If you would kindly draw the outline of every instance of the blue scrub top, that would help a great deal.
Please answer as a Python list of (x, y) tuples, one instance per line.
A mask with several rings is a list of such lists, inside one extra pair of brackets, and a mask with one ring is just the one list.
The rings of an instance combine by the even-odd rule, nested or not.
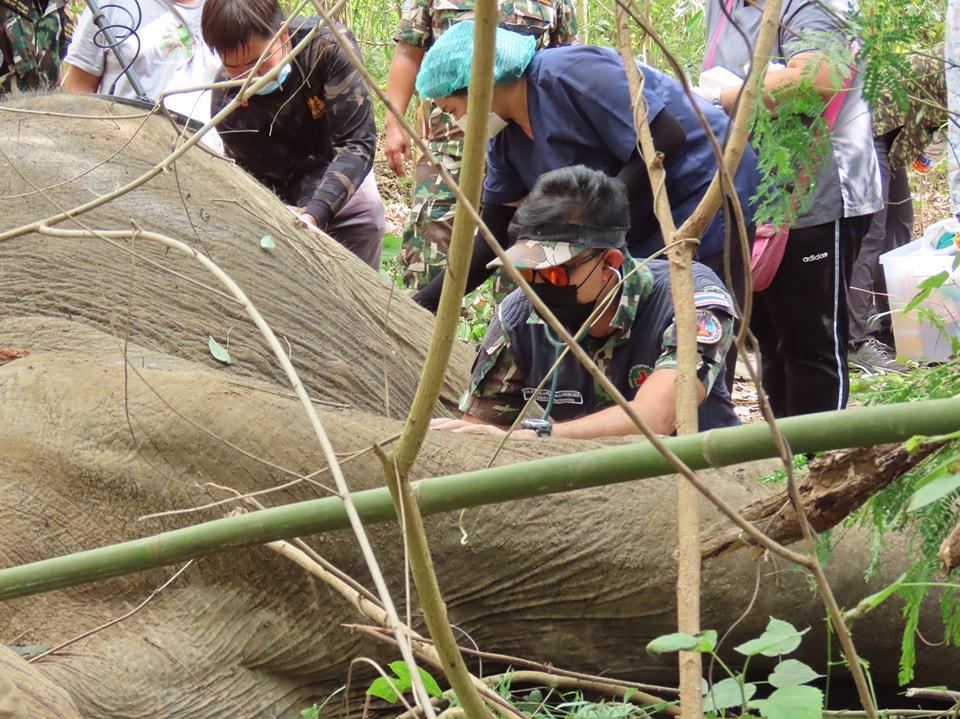
[[(551, 170), (581, 164), (615, 177), (638, 145), (626, 76), (621, 57), (608, 47), (570, 46), (536, 52), (526, 72), (528, 109), (534, 140), (530, 139), (517, 123), (510, 123), (490, 144), (483, 202), (503, 204), (519, 201), (531, 190), (539, 176)], [(644, 93), (650, 121), (666, 108), (686, 132), (686, 144), (666, 169), (667, 191), (675, 221), (678, 226), (692, 213), (707, 189), (717, 166), (711, 146), (681, 85), (656, 69), (637, 63), (645, 78)], [(748, 146), (734, 181), (748, 223), (752, 221), (750, 198), (755, 194), (759, 178), (756, 156)], [(645, 257), (664, 246), (657, 222), (648, 227), (630, 229), (627, 240), (632, 255)], [(701, 239), (700, 259), (722, 251), (724, 240), (722, 213), (717, 214)], [(699, 107), (722, 144), (730, 122), (724, 112), (698, 97)]]

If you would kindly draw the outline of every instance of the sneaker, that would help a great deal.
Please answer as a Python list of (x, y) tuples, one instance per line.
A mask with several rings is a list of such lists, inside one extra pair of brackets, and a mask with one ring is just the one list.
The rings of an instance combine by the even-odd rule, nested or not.
[(851, 348), (848, 353), (848, 364), (852, 367), (868, 374), (878, 374), (893, 373), (902, 374), (906, 372), (907, 368), (895, 361), (892, 349), (874, 337), (869, 337), (858, 346)]

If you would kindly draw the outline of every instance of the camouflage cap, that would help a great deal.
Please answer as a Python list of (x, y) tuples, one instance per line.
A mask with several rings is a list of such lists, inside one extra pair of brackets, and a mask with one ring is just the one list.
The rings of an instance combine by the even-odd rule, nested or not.
[[(554, 224), (541, 226), (531, 229), (516, 229), (517, 241), (505, 252), (511, 263), (516, 269), (542, 269), (565, 264), (584, 251), (591, 249), (615, 249), (624, 247), (627, 227), (600, 227), (570, 224)], [(500, 267), (503, 263), (498, 257), (486, 265), (490, 268)]]

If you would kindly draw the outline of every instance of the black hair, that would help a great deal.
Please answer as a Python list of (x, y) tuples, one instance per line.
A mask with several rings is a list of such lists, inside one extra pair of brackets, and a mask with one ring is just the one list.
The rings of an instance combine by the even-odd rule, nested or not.
[(552, 224), (569, 224), (605, 228), (627, 227), (630, 223), (629, 205), (625, 185), (619, 180), (582, 165), (577, 165), (551, 171), (541, 176), (510, 222), (509, 233), (514, 240), (522, 231)]
[(201, 20), (201, 26), (204, 42), (220, 55), (238, 48), (245, 48), (254, 37), (269, 39), (279, 30), (285, 20), (285, 16), (277, 0), (207, 0), (204, 5)]

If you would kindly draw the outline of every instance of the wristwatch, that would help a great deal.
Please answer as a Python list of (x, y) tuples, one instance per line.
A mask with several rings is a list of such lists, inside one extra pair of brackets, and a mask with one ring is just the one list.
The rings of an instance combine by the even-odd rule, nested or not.
[(532, 430), (536, 433), (538, 437), (546, 437), (552, 435), (552, 422), (548, 419), (527, 418), (522, 421), (520, 428)]

